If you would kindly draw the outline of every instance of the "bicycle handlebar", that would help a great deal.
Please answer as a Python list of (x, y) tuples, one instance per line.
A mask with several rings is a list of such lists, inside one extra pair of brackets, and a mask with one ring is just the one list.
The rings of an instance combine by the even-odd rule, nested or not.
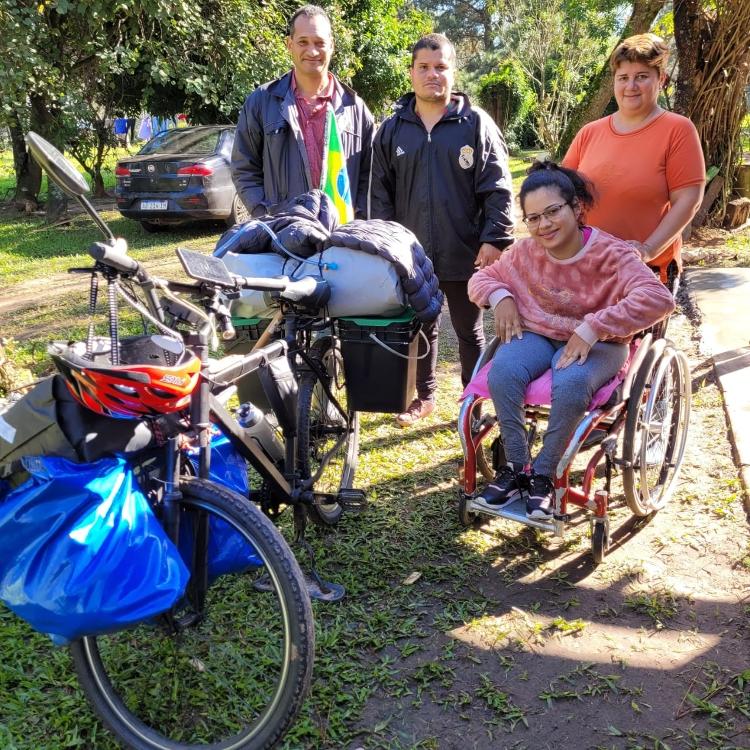
[(222, 290), (231, 293), (246, 289), (272, 293), (274, 297), (316, 309), (323, 308), (330, 298), (330, 287), (325, 280), (309, 276), (298, 279), (291, 279), (286, 276), (272, 278), (240, 276), (229, 272), (221, 259), (204, 256), (184, 248), (178, 248), (177, 253), (186, 271), (198, 283), (189, 283), (152, 279), (146, 270), (134, 259), (127, 255), (127, 246), (124, 240), (119, 239), (111, 242), (96, 242), (89, 249), (89, 253), (99, 264), (125, 276), (135, 278), (139, 283), (148, 288), (149, 306), (154, 314), (161, 318), (159, 311), (160, 305), (154, 293), (154, 286), (191, 295), (210, 293), (211, 299), (207, 307), (204, 303), (207, 312), (213, 313), (216, 325), (224, 340), (234, 339), (235, 333), (229, 310), (216, 294)]
[(88, 250), (89, 254), (98, 262), (103, 264), (117, 271), (130, 275), (139, 275), (142, 270), (140, 264), (134, 259), (127, 255), (125, 241), (118, 239), (111, 244), (102, 242), (97, 242), (90, 246)]

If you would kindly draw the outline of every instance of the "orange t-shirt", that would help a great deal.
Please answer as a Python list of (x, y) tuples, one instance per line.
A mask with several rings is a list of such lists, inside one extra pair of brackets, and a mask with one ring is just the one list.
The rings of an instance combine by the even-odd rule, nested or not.
[[(586, 222), (622, 239), (644, 242), (670, 209), (669, 193), (674, 190), (703, 183), (705, 179), (705, 166), (697, 130), (689, 119), (671, 112), (664, 112), (640, 129), (624, 134), (616, 133), (610, 115), (586, 125), (578, 132), (562, 162), (564, 166), (578, 170), (593, 182), (597, 194), (594, 206), (586, 212)], [(681, 265), (680, 252), (681, 240), (679, 236), (649, 265), (658, 266), (664, 275), (666, 267), (673, 258)]]

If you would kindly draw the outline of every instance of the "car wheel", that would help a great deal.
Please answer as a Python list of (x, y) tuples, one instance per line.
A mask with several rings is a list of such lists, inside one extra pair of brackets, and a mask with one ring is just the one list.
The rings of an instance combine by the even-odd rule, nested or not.
[(244, 204), (241, 200), (238, 194), (235, 194), (232, 204), (231, 212), (227, 220), (227, 226), (231, 228), (234, 225), (246, 222), (250, 218), (250, 214)]
[(147, 221), (141, 221), (140, 223), (143, 229), (148, 233), (155, 233), (160, 232), (165, 230), (165, 226), (151, 222)]

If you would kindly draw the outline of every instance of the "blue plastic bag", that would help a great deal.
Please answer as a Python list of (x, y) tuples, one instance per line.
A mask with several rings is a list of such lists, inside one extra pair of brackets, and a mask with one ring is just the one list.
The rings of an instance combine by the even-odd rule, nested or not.
[[(221, 575), (240, 572), (250, 568), (262, 566), (263, 562), (253, 545), (222, 520), (210, 515), (209, 522), (208, 578), (211, 582)], [(210, 478), (217, 483), (227, 487), (248, 498), (249, 487), (246, 462), (223, 434), (216, 432), (211, 439), (211, 453)], [(180, 525), (179, 548), (184, 560), (190, 561), (193, 547), (193, 532), (190, 517), (183, 515)], [(198, 468), (198, 449), (191, 449), (188, 454), (197, 474)]]
[[(213, 427), (214, 432), (211, 437), (211, 453), (210, 478), (214, 481), (235, 491), (244, 496), (248, 496), (249, 486), (247, 472), (247, 464), (243, 457), (235, 450), (228, 438)], [(197, 447), (191, 447), (187, 452), (188, 457), (192, 464), (197, 475), (199, 468), (199, 451)]]
[(0, 600), (39, 631), (46, 633), (59, 645), (78, 637), (122, 629), (168, 610), (182, 596), (190, 575), (178, 552), (154, 516), (125, 459), (108, 457), (89, 464), (77, 464), (62, 458), (43, 457), (22, 460), (31, 478), (0, 501)]

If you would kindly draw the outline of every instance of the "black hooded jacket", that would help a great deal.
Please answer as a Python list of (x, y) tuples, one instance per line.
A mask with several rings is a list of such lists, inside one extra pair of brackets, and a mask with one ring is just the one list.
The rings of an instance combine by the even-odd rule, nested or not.
[(396, 112), (378, 128), (374, 141), (368, 217), (398, 221), (414, 233), (433, 262), (436, 274), (441, 281), (465, 281), (471, 277), (479, 248), (485, 241), (501, 249), (513, 243), (512, 188), (505, 141), (497, 126), (486, 112), (472, 106), (464, 94), (454, 94), (448, 111), (429, 134), (415, 111), (415, 96), (412, 92), (395, 103)]

